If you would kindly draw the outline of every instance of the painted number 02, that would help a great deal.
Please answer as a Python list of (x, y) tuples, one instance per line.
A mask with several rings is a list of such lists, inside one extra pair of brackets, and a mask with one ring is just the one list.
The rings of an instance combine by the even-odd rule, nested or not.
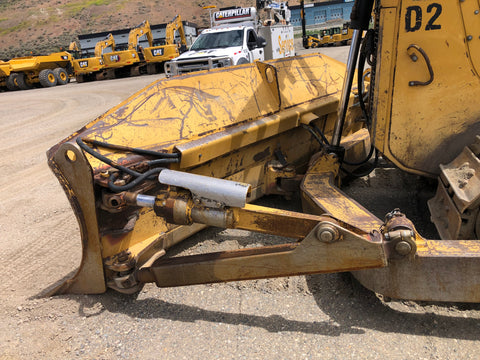
[[(406, 8), (405, 19), (405, 26), (406, 32), (414, 32), (422, 29), (423, 19), (423, 15), (421, 6), (411, 6)], [(428, 20), (426, 24), (424, 29), (427, 31), (433, 30), (437, 30), (441, 29), (441, 25), (437, 21), (442, 12), (442, 5), (437, 3), (432, 3), (427, 6), (426, 11), (428, 15)]]

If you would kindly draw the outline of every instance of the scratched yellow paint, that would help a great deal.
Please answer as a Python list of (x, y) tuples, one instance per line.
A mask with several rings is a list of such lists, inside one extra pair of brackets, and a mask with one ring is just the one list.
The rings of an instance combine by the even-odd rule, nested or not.
[[(439, 164), (449, 162), (459, 154), (464, 146), (473, 142), (475, 135), (480, 133), (480, 108), (477, 103), (480, 96), (480, 81), (477, 68), (480, 55), (479, 22), (479, 15), (474, 15), (474, 8), (478, 10), (478, 1), (451, 1), (447, 0), (429, 1), (404, 0), (382, 5), (380, 16), (380, 40), (382, 44), (377, 57), (377, 75), (375, 95), (376, 144), (388, 158), (401, 168), (407, 171), (428, 176), (436, 176), (439, 172)], [(427, 85), (410, 86), (411, 81), (427, 82), (430, 78), (427, 63), (430, 63), (433, 71), (433, 81)], [(418, 50), (412, 49), (411, 44), (424, 50), (427, 59)], [(415, 62), (411, 56), (417, 57)]]
[[(330, 99), (337, 102), (342, 87), (345, 65), (337, 61), (317, 54), (294, 58), (282, 59), (270, 62), (277, 69), (279, 90), (281, 95), (281, 108), (279, 110), (277, 96), (255, 64), (248, 64), (224, 70), (200, 72), (155, 82), (86, 126), (87, 130), (81, 136), (122, 145), (154, 149), (164, 149), (171, 150), (173, 146), (193, 140), (207, 134), (220, 131), (233, 125), (263, 118), (273, 114), (278, 114), (281, 109), (286, 109), (320, 99)], [(95, 159), (89, 158), (94, 169), (101, 165)]]

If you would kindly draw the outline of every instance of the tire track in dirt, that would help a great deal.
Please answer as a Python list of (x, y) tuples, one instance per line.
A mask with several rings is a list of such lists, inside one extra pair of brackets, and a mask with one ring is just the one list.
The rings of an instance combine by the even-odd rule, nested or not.
[(62, 214), (51, 214), (56, 219), (52, 221), (50, 216), (35, 225), (36, 231), (27, 239), (23, 239), (23, 246), (12, 253), (7, 247), (0, 250), (0, 256), (3, 260), (0, 264), (0, 273), (13, 273), (14, 275), (5, 278), (0, 284), (0, 292), (7, 293), (14, 289), (17, 295), (33, 296), (78, 267), (81, 257), (81, 248), (76, 221), (71, 222), (71, 213), (66, 212)]

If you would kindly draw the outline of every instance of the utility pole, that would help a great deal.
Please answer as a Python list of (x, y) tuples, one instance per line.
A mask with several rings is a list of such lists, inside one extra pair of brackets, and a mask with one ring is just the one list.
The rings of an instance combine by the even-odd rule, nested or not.
[(216, 8), (216, 6), (215, 5), (211, 5), (209, 6), (204, 6), (203, 9), (209, 9), (210, 25), (211, 28), (213, 25), (212, 13), (212, 9)]

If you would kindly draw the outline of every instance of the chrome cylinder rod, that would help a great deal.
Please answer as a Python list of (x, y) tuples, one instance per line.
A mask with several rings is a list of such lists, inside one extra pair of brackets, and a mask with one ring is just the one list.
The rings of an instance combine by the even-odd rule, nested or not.
[(353, 80), (355, 73), (359, 50), (362, 38), (362, 30), (355, 29), (353, 34), (347, 62), (347, 66), (340, 103), (337, 113), (337, 119), (334, 128), (331, 145), (337, 148), (340, 144), (342, 133), (348, 107)]

